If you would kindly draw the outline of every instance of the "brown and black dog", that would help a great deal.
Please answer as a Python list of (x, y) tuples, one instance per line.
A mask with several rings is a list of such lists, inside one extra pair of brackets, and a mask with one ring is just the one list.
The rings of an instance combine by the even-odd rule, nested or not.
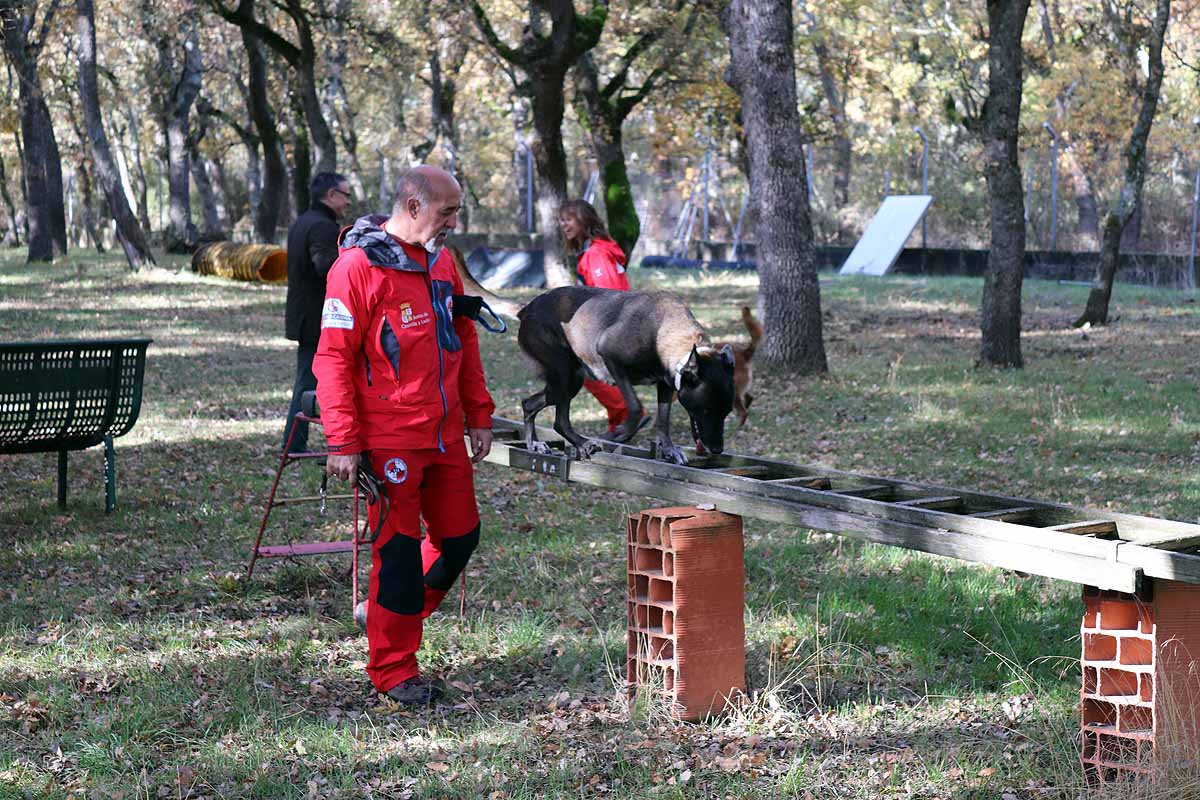
[(724, 421), (733, 409), (735, 360), (731, 347), (715, 348), (707, 344), (705, 332), (680, 296), (666, 292), (627, 292), (587, 287), (563, 287), (540, 294), (520, 310), (518, 342), (523, 352), (533, 361), (545, 383), (544, 389), (522, 401), (527, 446), (532, 450), (548, 450), (536, 437), (535, 418), (539, 411), (552, 404), (556, 410), (554, 427), (584, 458), (599, 449), (599, 444), (578, 434), (570, 423), (570, 404), (588, 377), (617, 384), (629, 411), (627, 419), (611, 436), (611, 441), (626, 442), (636, 433), (643, 411), (633, 387), (637, 384), (654, 384), (657, 390), (656, 439), (658, 457), (673, 463), (686, 464), (686, 457), (670, 436), (670, 407), (676, 396), (689, 416), (693, 438), (709, 452), (720, 455), (724, 448)]

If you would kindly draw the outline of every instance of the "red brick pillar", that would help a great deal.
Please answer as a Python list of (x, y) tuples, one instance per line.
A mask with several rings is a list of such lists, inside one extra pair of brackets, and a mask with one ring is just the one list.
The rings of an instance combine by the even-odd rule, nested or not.
[(727, 697), (744, 690), (744, 592), (742, 517), (694, 507), (676, 507), (643, 511), (629, 518), (627, 554), (628, 597), (627, 678), (631, 690), (640, 684), (666, 691), (674, 716), (693, 720), (722, 710)]
[(1176, 753), (1192, 758), (1200, 741), (1200, 586), (1172, 581), (1154, 580), (1138, 595), (1084, 588), (1085, 611), (1082, 626), (1082, 736), (1081, 759), (1088, 783), (1109, 783), (1134, 781), (1159, 769), (1169, 769)]

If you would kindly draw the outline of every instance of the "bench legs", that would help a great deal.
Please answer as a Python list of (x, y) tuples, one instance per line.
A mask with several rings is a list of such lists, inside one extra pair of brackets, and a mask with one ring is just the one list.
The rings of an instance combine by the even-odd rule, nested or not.
[(116, 482), (115, 453), (112, 436), (106, 435), (104, 439), (105, 453), (105, 482), (106, 490), (105, 509), (106, 513), (112, 513), (116, 505)]
[(65, 510), (66, 506), (67, 492), (66, 488), (68, 455), (68, 451), (61, 449), (58, 453), (58, 507)]
[[(105, 456), (104, 460), (105, 482), (105, 513), (111, 513), (115, 510), (116, 502), (116, 483), (115, 452), (112, 436), (104, 436)], [(58, 455), (58, 505), (60, 509), (66, 509), (67, 494), (68, 450), (59, 450)]]

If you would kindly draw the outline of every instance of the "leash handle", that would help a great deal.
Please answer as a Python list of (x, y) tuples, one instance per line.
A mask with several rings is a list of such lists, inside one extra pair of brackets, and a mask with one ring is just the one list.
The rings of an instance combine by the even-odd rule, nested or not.
[[(371, 531), (369, 540), (373, 544), (382, 530), (388, 516), (390, 504), (387, 494), (387, 490), (372, 468), (368, 458), (364, 456), (360, 461), (356, 476), (357, 487), (365, 497), (368, 506), (379, 505), (376, 524)], [(364, 522), (364, 533), (368, 527), (368, 523)]]
[(486, 330), (492, 333), (501, 334), (507, 332), (507, 326), (504, 320), (490, 307), (486, 301), (481, 299), (481, 312), (485, 310), (495, 322), (497, 327), (493, 327), (481, 314), (477, 317), (477, 322)]

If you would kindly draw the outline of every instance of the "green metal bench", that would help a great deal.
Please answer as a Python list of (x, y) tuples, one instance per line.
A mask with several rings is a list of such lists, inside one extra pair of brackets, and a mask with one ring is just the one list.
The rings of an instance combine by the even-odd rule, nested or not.
[(137, 420), (141, 405), (146, 351), (151, 339), (112, 339), (0, 343), (0, 454), (58, 452), (58, 507), (66, 508), (67, 453), (72, 450), (80, 450), (102, 443), (105, 447), (106, 511), (111, 513), (116, 503), (115, 455), (112, 438), (126, 434)]

